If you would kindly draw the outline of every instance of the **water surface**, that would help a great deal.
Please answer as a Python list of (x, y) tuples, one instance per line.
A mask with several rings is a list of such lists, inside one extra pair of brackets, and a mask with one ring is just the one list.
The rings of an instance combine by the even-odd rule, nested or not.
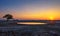
[(33, 25), (42, 24), (46, 24), (48, 23), (36, 22), (20, 22), (17, 24), (22, 24)]

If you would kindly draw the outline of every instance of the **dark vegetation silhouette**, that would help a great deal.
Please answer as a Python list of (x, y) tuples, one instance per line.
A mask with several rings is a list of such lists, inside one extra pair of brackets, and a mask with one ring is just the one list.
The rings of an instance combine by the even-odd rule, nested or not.
[(13, 16), (11, 14), (7, 14), (2, 17), (7, 19), (8, 22), (10, 19), (13, 19)]

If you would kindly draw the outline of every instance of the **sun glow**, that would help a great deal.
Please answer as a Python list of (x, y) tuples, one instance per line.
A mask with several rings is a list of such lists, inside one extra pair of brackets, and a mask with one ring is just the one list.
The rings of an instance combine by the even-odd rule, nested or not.
[(51, 15), (50, 20), (54, 20), (54, 16), (53, 18)]

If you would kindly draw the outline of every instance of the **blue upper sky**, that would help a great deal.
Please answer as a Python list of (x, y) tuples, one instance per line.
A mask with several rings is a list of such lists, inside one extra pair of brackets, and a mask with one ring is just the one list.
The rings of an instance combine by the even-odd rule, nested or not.
[(17, 8), (15, 7), (21, 7), (27, 4), (39, 4), (37, 3), (42, 4), (46, 4), (50, 5), (48, 4), (59, 3), (60, 1), (60, 0), (0, 0), (0, 9), (7, 8), (15, 8), (13, 7)]

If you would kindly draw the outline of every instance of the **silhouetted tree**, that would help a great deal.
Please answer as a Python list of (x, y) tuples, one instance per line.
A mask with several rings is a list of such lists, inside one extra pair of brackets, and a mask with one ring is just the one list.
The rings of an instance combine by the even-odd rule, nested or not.
[(7, 14), (2, 17), (7, 19), (8, 22), (9, 19), (13, 19), (13, 16), (9, 14)]

